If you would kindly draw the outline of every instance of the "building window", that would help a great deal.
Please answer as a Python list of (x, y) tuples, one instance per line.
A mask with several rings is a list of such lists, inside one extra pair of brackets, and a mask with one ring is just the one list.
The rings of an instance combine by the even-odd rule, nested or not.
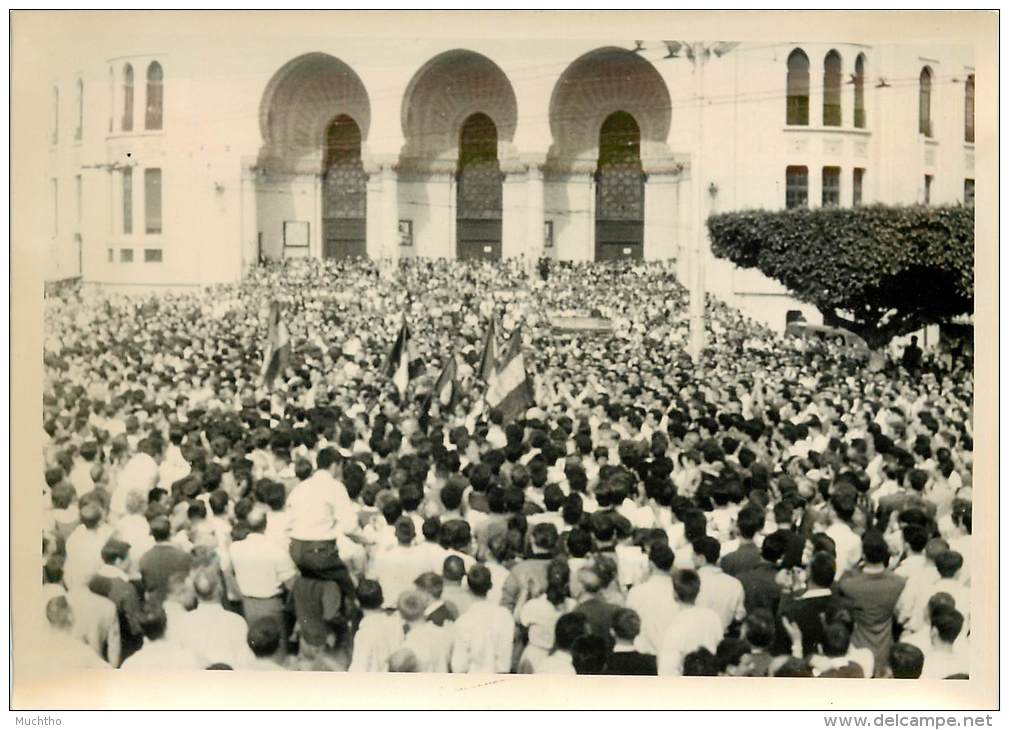
[(925, 205), (929, 205), (931, 201), (931, 191), (933, 180), (933, 175), (924, 175), (924, 199), (923, 201)]
[(808, 168), (804, 166), (790, 166), (786, 168), (786, 208), (790, 209), (801, 207), (806, 207), (808, 204)]
[(78, 78), (76, 87), (77, 99), (77, 119), (75, 133), (75, 140), (82, 140), (83, 130), (84, 102), (83, 97), (83, 81)]
[(144, 254), (144, 259), (145, 263), (162, 263), (162, 249), (145, 249)]
[(75, 175), (75, 195), (76, 221), (79, 225), (82, 220), (82, 198), (83, 194), (82, 175)]
[(160, 169), (146, 169), (144, 175), (145, 197), (145, 229), (147, 234), (160, 234), (162, 230), (162, 178)]
[(133, 249), (124, 248), (120, 250), (120, 263), (133, 263)]
[(127, 132), (132, 131), (133, 127), (134, 85), (134, 73), (131, 64), (126, 64), (124, 68), (123, 77), (123, 115), (121, 127), (122, 131)]
[(866, 128), (866, 117), (864, 103), (865, 56), (860, 54), (856, 59), (855, 68), (855, 73), (853, 78), (854, 86), (854, 126), (857, 128)]
[(974, 207), (975, 201), (975, 180), (969, 178), (964, 180), (964, 205), (970, 207)]
[(150, 130), (162, 130), (163, 116), (163, 71), (161, 65), (155, 61), (148, 66), (147, 73), (147, 98), (145, 120), (145, 129)]
[(51, 197), (52, 227), (51, 225), (52, 235), (55, 238), (58, 234), (58, 216), (59, 212), (58, 197), (58, 181), (54, 177), (51, 181)]
[(112, 248), (107, 248), (107, 259), (108, 263), (114, 263), (114, 249)]
[(114, 79), (114, 69), (110, 67), (109, 70), (109, 81), (108, 85), (109, 99), (109, 107), (108, 132), (112, 133), (114, 129), (114, 112), (115, 114), (114, 91), (115, 86)]
[(122, 170), (122, 221), (123, 219), (122, 232), (125, 234), (132, 234), (133, 213), (132, 188), (132, 168), (126, 168)]
[(788, 125), (809, 125), (809, 59), (801, 49), (796, 49), (788, 56), (787, 67), (787, 89), (786, 120)]
[(863, 185), (865, 169), (861, 168), (853, 168), (852, 203), (853, 207), (861, 205), (863, 197)]
[(842, 119), (841, 96), (841, 57), (837, 52), (832, 50), (826, 56), (824, 62), (824, 75), (823, 126), (841, 126)]
[(975, 91), (974, 74), (970, 74), (967, 78), (965, 90), (965, 142), (974, 143), (975, 139), (974, 120), (975, 102)]
[(822, 186), (821, 203), (822, 207), (837, 207), (840, 203), (840, 167), (827, 166), (822, 168)]
[(54, 145), (58, 143), (59, 115), (59, 92), (58, 87), (54, 86), (52, 89), (52, 120), (51, 141)]
[(931, 96), (932, 74), (931, 70), (927, 67), (922, 69), (919, 80), (919, 133), (931, 138), (932, 136), (931, 113)]

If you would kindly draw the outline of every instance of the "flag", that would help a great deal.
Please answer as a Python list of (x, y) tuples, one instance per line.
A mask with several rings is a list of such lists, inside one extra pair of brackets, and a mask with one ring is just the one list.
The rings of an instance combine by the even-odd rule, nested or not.
[(396, 386), (402, 398), (405, 394), (408, 383), (424, 371), (423, 361), (417, 356), (408, 327), (404, 318), (400, 331), (383, 367), (383, 374), (392, 380)]
[(442, 412), (454, 404), (456, 397), (456, 387), (457, 367), (454, 353), (448, 360), (425, 403), (423, 412), (427, 413), (432, 403), (437, 402)]
[(277, 376), (285, 370), (290, 360), (291, 350), (289, 333), (282, 319), (279, 301), (272, 301), (270, 308), (267, 343), (261, 373), (261, 379), (264, 384), (270, 384)]
[(486, 396), (488, 406), (502, 411), (506, 421), (511, 420), (534, 404), (533, 389), (525, 367), (521, 341), (521, 329), (519, 325), (512, 333), (499, 366), (491, 377)]
[(497, 362), (497, 319), (495, 314), (492, 314), (485, 339), (477, 372), (479, 378), (489, 383), (492, 376), (496, 370)]

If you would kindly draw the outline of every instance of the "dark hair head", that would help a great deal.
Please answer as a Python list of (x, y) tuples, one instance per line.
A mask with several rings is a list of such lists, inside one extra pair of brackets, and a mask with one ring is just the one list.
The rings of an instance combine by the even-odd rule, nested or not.
[(139, 617), (139, 621), (140, 627), (146, 640), (155, 641), (162, 638), (166, 629), (167, 619), (164, 609), (158, 603), (148, 603), (141, 610)]
[(584, 614), (580, 613), (569, 613), (561, 616), (555, 625), (555, 645), (558, 650), (570, 651), (576, 639), (589, 633), (589, 625), (588, 620)]
[(756, 533), (763, 529), (766, 520), (766, 516), (764, 510), (751, 503), (742, 508), (739, 513), (737, 520), (737, 524), (740, 535), (746, 539), (752, 539)]
[(958, 638), (962, 629), (964, 621), (964, 615), (955, 608), (941, 608), (933, 612), (931, 619), (931, 624), (932, 628), (936, 629), (939, 637), (943, 642), (951, 644)]
[(755, 609), (746, 616), (743, 626), (743, 636), (754, 648), (767, 648), (774, 639), (775, 631), (775, 622), (773, 614), (768, 609)]
[(273, 656), (279, 648), (281, 640), (281, 628), (278, 621), (272, 617), (264, 617), (254, 620), (249, 629), (247, 635), (247, 644), (257, 658), (268, 658)]
[(152, 518), (149, 523), (151, 534), (155, 541), (160, 542), (169, 539), (171, 535), (171, 526), (169, 518), (162, 516)]
[(718, 676), (719, 672), (719, 662), (715, 655), (710, 652), (707, 648), (703, 647), (687, 654), (683, 659), (682, 676)]
[(640, 633), (641, 627), (641, 621), (637, 612), (631, 609), (623, 608), (614, 613), (612, 628), (616, 637), (625, 641), (631, 641)]
[(492, 578), (489, 569), (485, 566), (481, 564), (475, 564), (470, 569), (467, 575), (467, 584), (471, 592), (475, 595), (482, 597), (486, 596), (492, 585)]
[(866, 563), (874, 565), (884, 565), (888, 562), (890, 555), (889, 548), (882, 534), (875, 530), (867, 532), (863, 537), (862, 542), (863, 553)]
[(444, 560), (442, 574), (443, 578), (448, 581), (459, 583), (465, 575), (465, 564), (461, 557), (454, 555), (450, 555)]
[(700, 589), (700, 579), (696, 571), (688, 569), (676, 571), (673, 577), (673, 586), (676, 597), (681, 603), (692, 604), (696, 599)]
[(920, 678), (924, 662), (924, 653), (917, 647), (908, 643), (899, 642), (894, 644), (891, 648), (889, 659), (890, 668), (895, 679), (916, 679)]
[(650, 548), (649, 555), (649, 560), (651, 564), (661, 571), (667, 572), (671, 570), (675, 561), (675, 556), (674, 552), (667, 544), (657, 543)]
[(381, 586), (377, 581), (365, 579), (358, 584), (356, 591), (357, 600), (361, 607), (367, 609), (376, 609), (381, 608), (384, 600)]
[(833, 556), (826, 552), (822, 551), (818, 551), (813, 554), (809, 564), (809, 574), (812, 581), (817, 587), (824, 588), (830, 588), (833, 584), (836, 573), (836, 562)]
[(961, 554), (956, 551), (949, 550), (942, 553), (935, 558), (935, 566), (941, 578), (953, 578), (961, 568), (964, 562)]
[(577, 674), (582, 675), (597, 675), (603, 673), (609, 653), (607, 643), (603, 637), (588, 634), (578, 637), (574, 642), (571, 649), (572, 663)]
[(850, 641), (850, 633), (848, 628), (842, 623), (830, 623), (824, 626), (821, 643), (824, 654), (829, 657), (837, 657), (844, 656), (848, 652)]

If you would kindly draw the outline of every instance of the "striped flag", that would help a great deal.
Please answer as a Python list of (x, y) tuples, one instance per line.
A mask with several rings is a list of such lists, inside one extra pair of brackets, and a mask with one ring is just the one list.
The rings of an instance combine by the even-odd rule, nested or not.
[(391, 379), (399, 391), (401, 399), (404, 397), (409, 381), (424, 371), (423, 363), (416, 355), (410, 335), (409, 329), (404, 318), (400, 331), (383, 367), (383, 372), (385, 376)]
[(447, 362), (425, 403), (423, 412), (427, 413), (432, 403), (438, 402), (441, 412), (455, 404), (456, 397), (456, 387), (457, 367), (454, 353)]
[(509, 340), (499, 366), (490, 378), (486, 398), (489, 407), (500, 409), (503, 413), (506, 421), (512, 420), (534, 404), (533, 389), (525, 367), (521, 341), (521, 326), (515, 328)]
[(490, 322), (485, 339), (477, 372), (478, 377), (484, 381), (489, 383), (496, 369), (498, 357), (497, 352), (497, 320), (496, 313), (491, 315)]
[(281, 373), (286, 369), (290, 360), (291, 350), (289, 333), (283, 321), (279, 302), (272, 301), (270, 308), (267, 343), (261, 373), (261, 380), (263, 384), (270, 384)]

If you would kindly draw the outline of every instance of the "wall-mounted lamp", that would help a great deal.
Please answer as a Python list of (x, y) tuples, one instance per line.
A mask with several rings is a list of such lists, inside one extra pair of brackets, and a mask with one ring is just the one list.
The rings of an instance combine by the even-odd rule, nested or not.
[(719, 190), (718, 186), (714, 182), (710, 182), (708, 188), (709, 195), (713, 198), (716, 197)]
[(225, 191), (225, 187), (224, 183), (217, 181), (213, 182), (215, 194), (221, 194)]

